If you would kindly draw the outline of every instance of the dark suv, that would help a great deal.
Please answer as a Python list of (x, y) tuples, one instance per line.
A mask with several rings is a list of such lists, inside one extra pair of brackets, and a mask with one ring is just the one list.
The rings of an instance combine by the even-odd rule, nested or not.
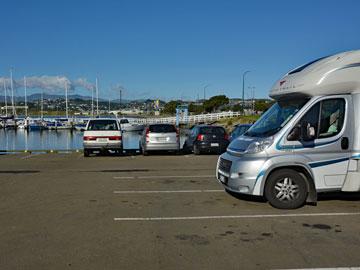
[(216, 153), (220, 154), (226, 151), (226, 149), (229, 143), (229, 138), (224, 128), (220, 126), (201, 125), (197, 125), (192, 128), (184, 144), (183, 148), (185, 152), (189, 152), (193, 151), (196, 156), (202, 153)]

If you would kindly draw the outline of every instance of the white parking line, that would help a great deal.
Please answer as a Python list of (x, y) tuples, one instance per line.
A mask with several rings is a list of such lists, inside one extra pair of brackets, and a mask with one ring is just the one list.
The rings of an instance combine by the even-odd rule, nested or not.
[[(335, 267), (333, 268), (302, 268), (286, 269), (282, 269), (283, 270), (360, 270), (360, 267)], [(280, 269), (278, 269), (278, 270), (282, 270)]]
[(254, 215), (238, 215), (216, 216), (199, 216), (177, 217), (134, 217), (114, 218), (114, 221), (161, 221), (184, 220), (198, 220), (221, 219), (243, 219), (276, 218), (300, 217), (306, 217), (329, 216), (356, 216), (360, 215), (360, 212), (350, 212), (346, 213), (310, 213), (288, 214), (276, 214)]
[(23, 157), (20, 158), (22, 159), (27, 159), (35, 157), (44, 154), (42, 153), (32, 153), (30, 154), (29, 154)]
[(145, 191), (114, 191), (115, 194), (148, 194), (165, 193), (207, 193), (220, 192), (224, 192), (224, 190), (222, 189), (220, 190), (163, 190)]
[(215, 178), (215, 175), (191, 175), (187, 176), (179, 175), (162, 175), (158, 176), (114, 176), (113, 179), (149, 179), (166, 178), (208, 178), (212, 177)]

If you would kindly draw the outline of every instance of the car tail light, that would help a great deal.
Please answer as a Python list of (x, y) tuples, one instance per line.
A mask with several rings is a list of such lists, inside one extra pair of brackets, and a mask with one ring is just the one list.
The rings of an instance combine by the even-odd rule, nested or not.
[(95, 141), (97, 138), (98, 137), (92, 136), (84, 136), (83, 139), (85, 141)]
[(224, 138), (225, 140), (229, 140), (229, 135), (225, 133)]
[(146, 130), (146, 142), (149, 142), (149, 135), (150, 131), (148, 127)]
[(111, 136), (107, 138), (110, 140), (112, 140), (121, 141), (122, 137), (123, 136)]
[(198, 141), (203, 141), (204, 139), (204, 135), (200, 134), (199, 134), (196, 139)]

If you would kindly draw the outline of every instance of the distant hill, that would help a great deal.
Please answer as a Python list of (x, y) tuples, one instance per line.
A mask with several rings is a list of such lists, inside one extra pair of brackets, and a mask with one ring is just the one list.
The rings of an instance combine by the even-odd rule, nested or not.
[[(76, 94), (71, 94), (73, 95), (68, 95), (68, 100), (73, 100), (77, 99), (78, 100), (89, 101), (92, 99), (91, 96), (84, 96)], [(65, 99), (64, 95), (46, 94), (44, 92), (43, 98), (48, 100)], [(36, 101), (41, 99), (41, 94), (39, 93), (28, 95), (27, 100), (30, 102)], [(18, 102), (21, 101), (25, 101), (24, 96), (17, 96), (13, 98)], [(122, 103), (128, 103), (131, 101), (123, 98)], [(102, 102), (109, 101), (99, 97), (99, 101)], [(111, 100), (112, 103), (119, 103), (119, 99), (115, 100)], [(4, 96), (0, 96), (0, 102), (4, 102)], [(10, 102), (12, 98), (8, 96), (8, 102)]]

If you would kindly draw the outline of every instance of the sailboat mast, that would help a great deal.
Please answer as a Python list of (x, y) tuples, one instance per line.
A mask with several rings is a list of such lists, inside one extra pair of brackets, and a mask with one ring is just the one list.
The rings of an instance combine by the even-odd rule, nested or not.
[(43, 120), (43, 91), (42, 89), (41, 96), (41, 120)]
[(4, 94), (5, 98), (5, 111), (6, 117), (8, 115), (7, 100), (7, 89), (5, 80), (4, 78), (4, 83), (3, 83), (5, 95)]
[(24, 76), (24, 90), (25, 94), (24, 92), (25, 98), (24, 96), (25, 102), (25, 117), (29, 116), (28, 115), (27, 102), (27, 89), (26, 76)]
[(91, 116), (94, 117), (94, 87), (92, 87), (91, 90), (92, 95), (91, 104)]
[(14, 96), (13, 81), (13, 77), (12, 70), (13, 70), (11, 67), (10, 72), (10, 79), (11, 91), (11, 95), (12, 109), (12, 113), (14, 117), (16, 113), (15, 111)]
[(65, 81), (65, 98), (66, 112), (66, 119), (68, 119), (68, 91), (67, 84)]
[(99, 114), (98, 99), (99, 94), (98, 85), (98, 78), (96, 78), (96, 111), (98, 116)]

